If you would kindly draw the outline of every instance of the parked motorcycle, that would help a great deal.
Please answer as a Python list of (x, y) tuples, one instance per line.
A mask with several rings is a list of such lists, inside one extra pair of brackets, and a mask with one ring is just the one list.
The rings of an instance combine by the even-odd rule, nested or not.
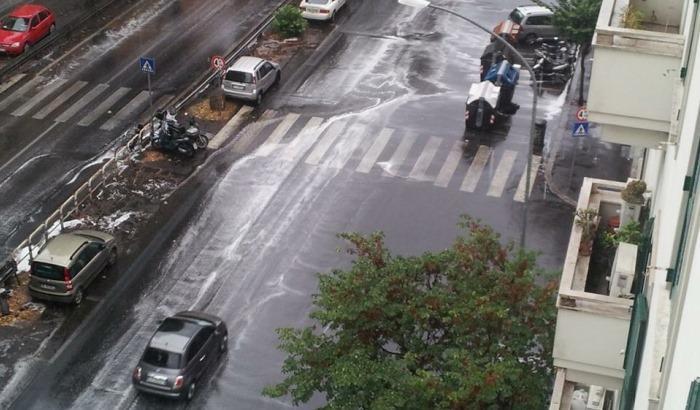
[(571, 56), (567, 57), (565, 61), (556, 61), (551, 57), (541, 53), (536, 63), (532, 67), (538, 81), (545, 82), (566, 83), (570, 78), (574, 71), (575, 57)]
[(188, 126), (186, 127), (180, 125), (175, 114), (169, 111), (165, 111), (165, 130), (173, 136), (183, 135), (194, 143), (198, 149), (203, 149), (207, 147), (209, 142), (208, 138), (201, 132), (194, 118), (190, 117)]
[(165, 112), (159, 111), (154, 115), (151, 131), (151, 143), (154, 148), (166, 151), (175, 152), (189, 158), (194, 156), (198, 147), (193, 137), (185, 132), (178, 132), (181, 130), (175, 130), (172, 123), (169, 124)]

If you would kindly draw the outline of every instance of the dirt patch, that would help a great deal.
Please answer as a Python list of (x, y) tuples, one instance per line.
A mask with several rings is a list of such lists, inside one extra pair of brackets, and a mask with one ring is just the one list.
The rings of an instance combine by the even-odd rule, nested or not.
[[(249, 54), (261, 58), (277, 62), (282, 68), (298, 52), (303, 49), (315, 49), (329, 32), (328, 27), (313, 27), (308, 28), (300, 38), (283, 39), (278, 33), (270, 31), (263, 33), (250, 50)], [(225, 97), (223, 109), (213, 109), (209, 98), (224, 98), (218, 86), (212, 86), (208, 92), (193, 101), (185, 107), (182, 111), (198, 120), (213, 123), (212, 125), (219, 126), (232, 118), (245, 103), (233, 100)]]
[(18, 322), (32, 322), (38, 320), (46, 308), (43, 304), (32, 302), (29, 294), (27, 285), (29, 280), (28, 275), (25, 273), (18, 276), (20, 286), (13, 289), (11, 298), (9, 299), (10, 315), (0, 317), (0, 327), (5, 326), (10, 326), (14, 325)]
[(194, 103), (186, 107), (186, 112), (198, 120), (217, 122), (226, 121), (234, 116), (238, 111), (242, 105), (242, 103), (233, 101), (228, 99), (224, 100), (224, 110), (213, 110), (208, 99), (204, 99), (202, 100), (198, 100)]

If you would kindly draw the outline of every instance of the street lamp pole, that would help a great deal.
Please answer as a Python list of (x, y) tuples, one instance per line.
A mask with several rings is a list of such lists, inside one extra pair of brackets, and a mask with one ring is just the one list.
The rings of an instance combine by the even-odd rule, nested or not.
[(522, 65), (526, 68), (530, 75), (533, 94), (533, 101), (528, 148), (525, 191), (524, 198), (522, 230), (520, 241), (520, 245), (524, 250), (526, 236), (528, 211), (531, 187), (532, 156), (534, 145), (536, 114), (538, 98), (538, 92), (536, 76), (531, 66), (520, 52), (502, 37), (486, 27), (475, 21), (465, 16), (451, 10), (433, 4), (425, 0), (398, 0), (399, 3), (408, 6), (419, 9), (426, 8), (430, 8), (443, 11), (467, 22), (490, 34), (494, 39), (502, 44), (521, 60)]

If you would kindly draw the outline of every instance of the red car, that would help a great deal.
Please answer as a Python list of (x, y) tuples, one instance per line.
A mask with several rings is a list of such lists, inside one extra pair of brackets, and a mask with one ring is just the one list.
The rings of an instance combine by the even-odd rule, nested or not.
[(6, 17), (0, 20), (0, 53), (4, 53), (12, 55), (17, 55), (27, 51), (33, 45), (53, 32), (55, 28), (55, 18), (53, 13), (45, 7), (34, 4), (19, 5)]

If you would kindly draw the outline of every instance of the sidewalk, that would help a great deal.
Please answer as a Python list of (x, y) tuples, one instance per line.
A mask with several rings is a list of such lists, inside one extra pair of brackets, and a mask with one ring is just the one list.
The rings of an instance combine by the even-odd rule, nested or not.
[[(548, 189), (563, 201), (571, 205), (576, 206), (581, 185), (584, 177), (588, 177), (620, 181), (626, 181), (629, 176), (632, 162), (628, 146), (610, 143), (601, 140), (601, 129), (591, 122), (588, 137), (572, 137), (572, 130), (578, 108), (578, 94), (580, 78), (580, 66), (578, 70), (572, 78), (572, 82), (562, 110), (559, 116), (548, 123), (545, 139), (545, 145), (548, 149), (545, 156), (545, 178)], [(584, 87), (587, 92), (590, 80), (593, 51), (586, 58), (586, 67)]]

